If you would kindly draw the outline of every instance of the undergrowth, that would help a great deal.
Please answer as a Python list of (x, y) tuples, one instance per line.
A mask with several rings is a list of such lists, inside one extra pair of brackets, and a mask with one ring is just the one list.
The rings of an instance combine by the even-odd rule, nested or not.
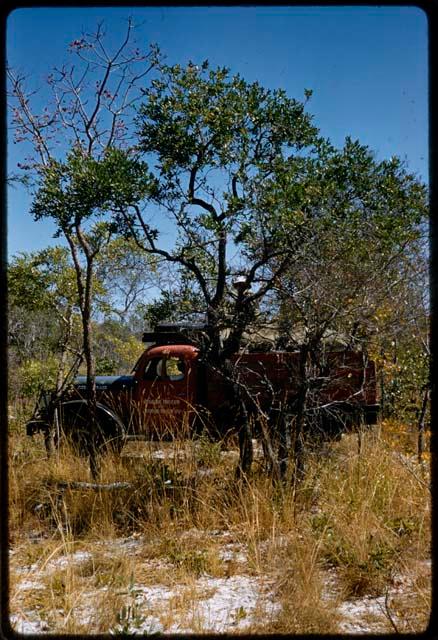
[[(242, 574), (267, 578), (275, 598), (281, 606), (265, 621), (262, 608), (245, 631), (256, 633), (336, 633), (339, 622), (338, 603), (363, 596), (384, 596), (402, 573), (414, 575), (408, 596), (387, 598), (387, 630), (392, 631), (397, 618), (402, 631), (422, 631), (426, 626), (430, 608), (430, 589), (426, 578), (417, 568), (430, 557), (430, 506), (428, 464), (419, 465), (409, 449), (394, 445), (393, 424), (386, 434), (384, 426), (363, 436), (359, 450), (357, 436), (350, 435), (317, 451), (308, 451), (304, 480), (297, 486), (278, 485), (265, 475), (262, 459), (255, 464), (252, 475), (237, 482), (234, 475), (237, 452), (209, 442), (137, 443), (127, 445), (120, 459), (106, 457), (102, 466), (102, 484), (121, 483), (110, 490), (91, 488), (86, 485), (69, 486), (69, 482), (91, 482), (87, 463), (63, 448), (52, 460), (46, 461), (42, 440), (28, 439), (16, 430), (10, 437), (10, 527), (12, 556), (11, 589), (11, 611), (36, 611), (52, 630), (75, 633), (106, 632), (110, 629), (126, 630), (127, 620), (141, 614), (134, 599), (126, 602), (136, 583), (178, 586), (180, 595), (169, 604), (166, 623), (192, 606), (196, 595), (196, 580), (203, 576), (221, 577)], [(24, 590), (19, 587), (25, 568), (40, 571), (41, 588)], [(116, 546), (111, 554), (105, 544), (128, 538), (142, 541), (135, 556)], [(223, 560), (224, 543), (246, 551), (244, 561)], [(78, 615), (85, 593), (93, 593), (93, 616)], [(68, 560), (81, 551), (87, 554), (78, 567)], [(336, 575), (336, 585), (326, 583), (329, 575)], [(242, 609), (239, 615), (243, 620), (247, 613)]]

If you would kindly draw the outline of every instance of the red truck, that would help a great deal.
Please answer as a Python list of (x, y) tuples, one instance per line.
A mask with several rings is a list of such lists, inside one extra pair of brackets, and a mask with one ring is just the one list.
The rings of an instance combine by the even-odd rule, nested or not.
[[(300, 351), (264, 351), (239, 353), (230, 358), (231, 377), (209, 364), (194, 329), (166, 325), (143, 335), (143, 342), (150, 343), (137, 362), (131, 375), (96, 376), (97, 405), (96, 418), (99, 433), (90, 434), (90, 416), (86, 395), (86, 376), (78, 376), (74, 381), (69, 393), (52, 402), (48, 394), (42, 394), (36, 411), (27, 426), (28, 436), (42, 430), (47, 436), (57, 430), (67, 433), (85, 452), (92, 437), (95, 447), (110, 446), (119, 452), (128, 438), (169, 440), (191, 437), (206, 430), (212, 437), (222, 438), (235, 430), (236, 404), (231, 400), (236, 394), (248, 400), (244, 401), (259, 423), (261, 419), (278, 425), (293, 422), (300, 385), (299, 371)], [(361, 424), (375, 424), (379, 407), (376, 396), (376, 376), (374, 362), (365, 358), (362, 352), (344, 348), (328, 352), (325, 357), (323, 374), (312, 378), (307, 411), (309, 424), (317, 424), (326, 435), (334, 435)], [(261, 430), (256, 428), (251, 437), (259, 437)]]

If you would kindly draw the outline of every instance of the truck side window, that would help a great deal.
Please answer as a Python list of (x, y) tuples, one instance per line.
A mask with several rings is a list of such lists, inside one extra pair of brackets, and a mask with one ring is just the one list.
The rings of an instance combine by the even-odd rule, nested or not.
[(147, 380), (154, 380), (158, 378), (163, 378), (163, 360), (160, 358), (155, 358), (148, 361), (145, 367), (143, 378)]
[(171, 357), (166, 360), (166, 374), (171, 381), (179, 381), (184, 379), (185, 375), (185, 365), (184, 360), (178, 357)]

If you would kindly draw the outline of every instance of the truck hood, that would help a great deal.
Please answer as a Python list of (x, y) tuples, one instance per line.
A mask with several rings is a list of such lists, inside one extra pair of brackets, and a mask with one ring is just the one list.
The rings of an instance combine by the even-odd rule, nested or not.
[[(123, 389), (130, 389), (134, 384), (134, 375), (120, 375), (116, 376), (96, 376), (95, 381), (97, 392), (106, 390), (117, 391)], [(86, 390), (87, 376), (78, 376), (74, 379), (73, 383), (76, 389), (81, 390)]]

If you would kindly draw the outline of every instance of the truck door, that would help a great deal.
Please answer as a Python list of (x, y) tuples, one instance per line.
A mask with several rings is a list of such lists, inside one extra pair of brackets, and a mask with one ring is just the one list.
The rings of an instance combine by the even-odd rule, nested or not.
[(169, 440), (189, 435), (195, 399), (195, 381), (196, 367), (194, 362), (180, 354), (164, 350), (160, 353), (151, 353), (150, 357), (143, 359), (136, 373), (138, 383), (136, 389), (136, 408), (138, 415), (139, 429), (153, 438)]

